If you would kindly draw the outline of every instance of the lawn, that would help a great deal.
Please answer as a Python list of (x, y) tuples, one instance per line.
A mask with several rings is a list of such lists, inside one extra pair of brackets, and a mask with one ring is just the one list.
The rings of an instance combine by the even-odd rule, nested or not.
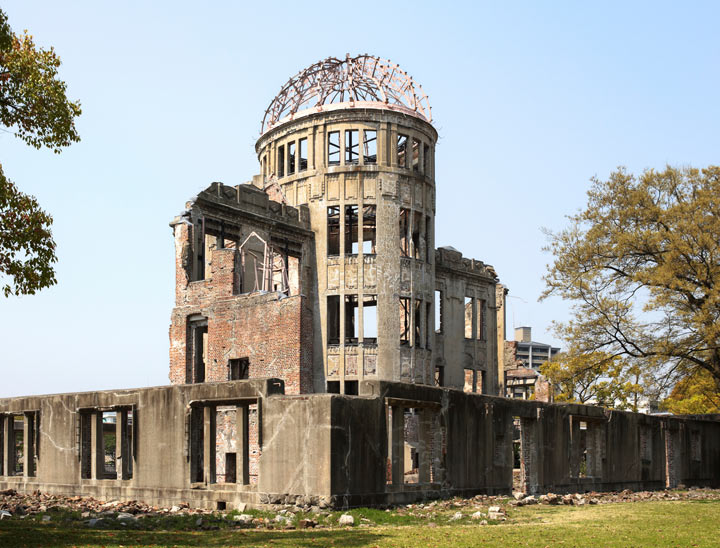
[[(453, 525), (417, 520), (385, 520), (397, 523), (415, 522), (411, 525), (382, 525), (377, 510), (359, 509), (351, 511), (358, 524), (362, 515), (379, 525), (346, 528), (294, 530), (237, 529), (231, 526), (209, 531), (192, 530), (178, 523), (179, 529), (127, 530), (123, 527), (113, 530), (91, 529), (59, 517), (44, 523), (41, 517), (33, 519), (7, 519), (0, 521), (0, 547), (128, 547), (133, 546), (206, 547), (400, 547), (431, 546), (435, 547), (508, 546), (591, 546), (614, 547), (647, 546), (657, 547), (684, 546), (720, 546), (720, 501), (675, 501), (608, 504), (592, 506), (531, 506), (509, 510), (507, 523), (482, 525), (466, 520)], [(147, 528), (164, 525), (147, 521)]]

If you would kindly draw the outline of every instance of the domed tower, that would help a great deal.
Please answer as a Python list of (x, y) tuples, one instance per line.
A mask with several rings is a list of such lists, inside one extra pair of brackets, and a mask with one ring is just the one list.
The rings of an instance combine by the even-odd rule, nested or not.
[(435, 384), (433, 363), (435, 267), (434, 228), (435, 198), (434, 157), (437, 133), (431, 123), (431, 109), (421, 87), (397, 65), (374, 56), (362, 55), (343, 59), (329, 58), (312, 65), (288, 81), (266, 110), (256, 148), (265, 188), (272, 198), (292, 206), (307, 205), (314, 237), (314, 266), (302, 274), (312, 277), (313, 334), (314, 390), (357, 394), (359, 380), (380, 380)]

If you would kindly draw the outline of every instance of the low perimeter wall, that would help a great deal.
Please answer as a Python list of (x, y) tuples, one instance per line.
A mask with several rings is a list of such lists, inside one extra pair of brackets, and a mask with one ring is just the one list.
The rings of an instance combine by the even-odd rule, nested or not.
[(165, 507), (185, 502), (193, 506), (224, 509), (282, 503), (341, 507), (392, 504), (453, 495), (504, 494), (518, 488), (526, 493), (658, 489), (680, 485), (720, 486), (720, 421), (717, 416), (652, 416), (579, 405), (557, 405), (463, 393), (456, 390), (397, 383), (362, 381), (359, 397), (333, 394), (285, 395), (281, 379), (263, 379), (97, 392), (0, 399), (0, 488), (88, 496), (108, 500), (140, 500)]

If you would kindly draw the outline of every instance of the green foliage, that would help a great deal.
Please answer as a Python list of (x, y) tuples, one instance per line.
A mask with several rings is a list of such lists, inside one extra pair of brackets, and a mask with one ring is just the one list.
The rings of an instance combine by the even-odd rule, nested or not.
[(647, 170), (638, 178), (619, 168), (607, 181), (593, 179), (586, 208), (570, 218), (570, 226), (559, 233), (549, 233), (549, 249), (555, 257), (545, 277), (546, 289), (541, 299), (556, 295), (573, 302), (573, 317), (568, 323), (555, 323), (555, 332), (569, 344), (569, 363), (585, 355), (624, 360), (623, 371), (635, 367), (636, 376), (648, 397), (656, 398), (681, 378), (705, 370), (720, 390), (720, 167), (712, 166), (705, 169), (667, 167), (664, 171)]
[(0, 11), (0, 123), (13, 130), (15, 135), (37, 149), (44, 145), (59, 154), (61, 148), (79, 140), (75, 125), (75, 118), (81, 114), (80, 102), (70, 102), (66, 96), (66, 83), (57, 78), (57, 72), (61, 62), (52, 47), (48, 50), (36, 47), (32, 36), (25, 31), (22, 36), (14, 35), (7, 22), (7, 16)]
[(40, 208), (35, 198), (20, 192), (14, 184), (6, 178), (0, 165), (0, 273), (5, 274), (1, 288), (6, 297), (10, 295), (33, 294), (38, 290), (56, 283), (54, 271), (51, 264), (56, 263), (55, 246), (50, 229), (52, 218)]
[(553, 386), (555, 401), (561, 403), (590, 403), (612, 408), (637, 411), (640, 398), (644, 391), (641, 381), (641, 372), (638, 366), (620, 358), (601, 352), (584, 353), (572, 350), (559, 354), (541, 366), (541, 372)]
[(695, 414), (720, 413), (720, 394), (711, 375), (705, 369), (697, 369), (693, 374), (680, 380), (675, 386), (669, 396), (661, 403), (661, 408), (676, 414)]
[[(35, 148), (48, 147), (58, 154), (63, 147), (79, 140), (74, 119), (81, 114), (80, 103), (68, 101), (65, 93), (66, 84), (57, 78), (57, 71), (61, 63), (53, 49), (46, 50), (35, 46), (32, 37), (25, 32), (22, 36), (15, 35), (9, 26), (6, 14), (0, 9), (0, 124), (6, 126), (18, 137)], [(5, 176), (0, 165), (0, 274), (3, 278), (2, 289), (4, 295), (34, 294), (38, 290), (56, 284), (53, 265), (57, 260), (51, 231), (52, 217), (42, 210), (34, 197), (23, 193)]]

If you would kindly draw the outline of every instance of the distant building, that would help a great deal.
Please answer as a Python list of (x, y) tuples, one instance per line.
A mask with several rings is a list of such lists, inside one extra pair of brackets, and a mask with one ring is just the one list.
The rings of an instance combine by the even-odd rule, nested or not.
[(561, 349), (544, 343), (532, 341), (531, 327), (524, 326), (515, 328), (515, 341), (505, 341), (504, 355), (505, 371), (505, 395), (509, 397), (527, 399), (534, 393), (536, 382), (539, 376), (540, 366), (558, 353)]

